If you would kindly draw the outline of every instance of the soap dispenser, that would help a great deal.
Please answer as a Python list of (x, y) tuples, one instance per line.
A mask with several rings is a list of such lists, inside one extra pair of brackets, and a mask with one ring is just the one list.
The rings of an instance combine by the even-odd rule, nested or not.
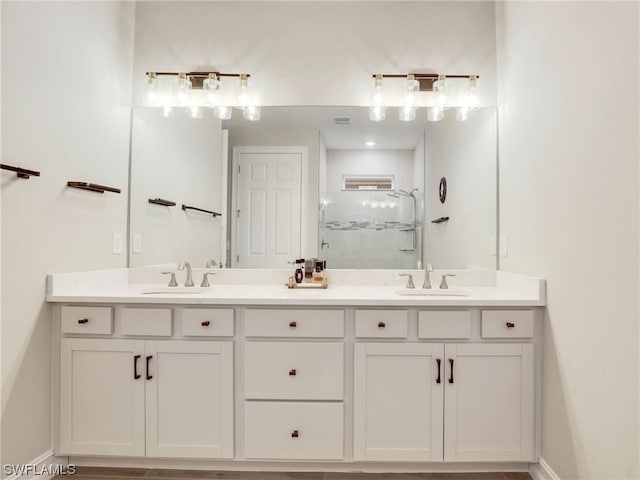
[(296, 265), (295, 275), (295, 279), (296, 283), (302, 283), (304, 277), (303, 268), (305, 260), (303, 259), (297, 259), (295, 263)]

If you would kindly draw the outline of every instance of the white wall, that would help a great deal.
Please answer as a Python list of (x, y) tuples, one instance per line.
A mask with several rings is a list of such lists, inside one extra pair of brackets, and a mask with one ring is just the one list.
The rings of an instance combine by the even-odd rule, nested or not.
[[(491, 253), (491, 239), (495, 239), (497, 206), (496, 191), (496, 146), (496, 111), (492, 108), (478, 109), (467, 122), (456, 121), (454, 113), (449, 111), (444, 120), (428, 124), (425, 133), (425, 260), (437, 269), (464, 269), (472, 266), (496, 269), (496, 258)], [(441, 177), (447, 177), (447, 193), (444, 205), (439, 199), (439, 185)], [(436, 224), (430, 222), (441, 217), (450, 217), (449, 221)]]
[[(1, 174), (2, 220), (1, 242), (2, 278), (1, 333), (2, 359), (2, 463), (27, 463), (51, 449), (51, 309), (45, 302), (45, 275), (49, 273), (126, 266), (126, 255), (111, 254), (112, 232), (126, 234), (129, 130), (134, 10), (132, 3), (100, 2), (81, 3), (33, 2), (2, 2), (2, 162), (41, 171), (41, 176), (23, 180), (5, 171)], [(122, 188), (123, 194), (101, 194), (66, 188), (67, 180), (92, 182)]]
[[(134, 108), (131, 147), (131, 202), (130, 213), (131, 235), (138, 234), (142, 239), (142, 253), (131, 253), (130, 267), (188, 261), (195, 267), (204, 268), (209, 258), (219, 262), (221, 258), (220, 234), (222, 225), (227, 219), (227, 213), (222, 211), (221, 183), (222, 161), (221, 143), (222, 139), (221, 121), (213, 116), (212, 112), (206, 111), (201, 119), (190, 118), (181, 110), (176, 109), (170, 117), (164, 118), (161, 110), (154, 108)], [(215, 217), (201, 212), (181, 210), (182, 204), (222, 213), (222, 217)], [(177, 206), (169, 207), (148, 203), (149, 198), (160, 198), (175, 202)]]
[(542, 456), (561, 479), (637, 479), (639, 475), (638, 387), (639, 201), (639, 97), (638, 2), (511, 2), (498, 4), (498, 31), (500, 94), (500, 230), (508, 236), (509, 256), (501, 259), (501, 269), (546, 277), (548, 295), (543, 324), (543, 421)]
[(138, 2), (136, 9), (136, 40), (134, 78), (137, 102), (141, 103), (146, 71), (187, 71), (211, 69), (231, 73), (250, 73), (264, 105), (368, 105), (372, 73), (392, 73), (429, 72), (455, 74), (479, 74), (484, 88), (480, 93), (482, 102), (495, 105), (496, 66), (495, 61), (495, 19), (493, 2), (459, 1), (402, 2), (398, 1), (372, 2)]

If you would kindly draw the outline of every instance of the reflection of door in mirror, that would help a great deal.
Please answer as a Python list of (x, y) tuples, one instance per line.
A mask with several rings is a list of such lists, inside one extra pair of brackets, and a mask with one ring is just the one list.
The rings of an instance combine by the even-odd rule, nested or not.
[(306, 162), (307, 151), (306, 147), (234, 147), (234, 174), (237, 178), (234, 182), (236, 195), (235, 236), (237, 243), (232, 265), (241, 268), (287, 268), (289, 263), (301, 255), (301, 201), (302, 167)]

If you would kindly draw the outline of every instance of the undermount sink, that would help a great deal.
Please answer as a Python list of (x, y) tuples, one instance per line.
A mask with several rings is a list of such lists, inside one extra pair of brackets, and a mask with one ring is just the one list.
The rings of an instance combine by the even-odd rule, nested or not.
[(435, 289), (431, 290), (427, 289), (403, 289), (401, 290), (396, 290), (395, 294), (403, 296), (453, 296), (466, 297), (470, 295), (469, 292), (463, 290), (443, 289)]
[(210, 290), (210, 288), (202, 287), (156, 287), (147, 289), (140, 292), (143, 294), (200, 294)]

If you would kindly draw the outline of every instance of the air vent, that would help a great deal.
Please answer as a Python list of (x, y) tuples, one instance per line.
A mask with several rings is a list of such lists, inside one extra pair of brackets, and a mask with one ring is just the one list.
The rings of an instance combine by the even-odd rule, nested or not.
[(334, 124), (339, 125), (350, 125), (351, 123), (351, 117), (347, 116), (336, 116), (338, 117), (334, 117)]
[(382, 190), (394, 190), (394, 178), (393, 174), (388, 176), (343, 176), (343, 191)]

